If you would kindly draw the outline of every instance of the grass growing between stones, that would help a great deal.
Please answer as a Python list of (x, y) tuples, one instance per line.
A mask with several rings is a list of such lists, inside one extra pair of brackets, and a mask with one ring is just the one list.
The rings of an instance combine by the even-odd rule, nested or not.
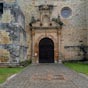
[(21, 71), (22, 71), (23, 68), (18, 68), (20, 67), (16, 68), (0, 68), (0, 84), (4, 82), (5, 82), (6, 79), (12, 75), (17, 73)]
[(74, 63), (76, 62), (68, 62), (64, 63), (66, 66), (80, 73), (82, 73), (88, 75), (88, 64), (80, 62)]

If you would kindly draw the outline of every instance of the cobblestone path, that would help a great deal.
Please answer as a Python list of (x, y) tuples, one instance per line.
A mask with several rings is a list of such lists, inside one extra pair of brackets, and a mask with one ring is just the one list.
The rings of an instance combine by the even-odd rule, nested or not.
[(32, 65), (24, 69), (23, 71), (13, 78), (5, 83), (2, 88), (88, 88), (88, 79), (82, 76), (66, 67), (62, 64), (40, 64), (36, 65)]

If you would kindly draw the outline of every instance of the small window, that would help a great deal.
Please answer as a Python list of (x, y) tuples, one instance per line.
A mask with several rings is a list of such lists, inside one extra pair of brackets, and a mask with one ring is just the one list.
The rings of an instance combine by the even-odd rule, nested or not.
[(69, 18), (67, 17), (71, 16), (72, 12), (71, 8), (67, 7), (64, 7), (63, 9), (62, 7), (61, 14), (63, 18)]
[(0, 3), (0, 17), (3, 13), (3, 3)]

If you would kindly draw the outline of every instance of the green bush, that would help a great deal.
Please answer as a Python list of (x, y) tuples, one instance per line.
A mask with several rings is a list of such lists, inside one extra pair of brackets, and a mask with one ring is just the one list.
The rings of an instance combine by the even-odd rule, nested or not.
[(20, 67), (21, 66), (25, 67), (31, 64), (33, 62), (30, 60), (24, 60), (26, 61), (21, 61), (20, 63)]

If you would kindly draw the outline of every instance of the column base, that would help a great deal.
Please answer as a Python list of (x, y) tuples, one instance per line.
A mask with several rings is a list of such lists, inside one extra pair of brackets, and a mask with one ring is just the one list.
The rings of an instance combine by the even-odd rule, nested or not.
[(58, 60), (60, 61), (57, 63), (62, 64), (62, 60)]

